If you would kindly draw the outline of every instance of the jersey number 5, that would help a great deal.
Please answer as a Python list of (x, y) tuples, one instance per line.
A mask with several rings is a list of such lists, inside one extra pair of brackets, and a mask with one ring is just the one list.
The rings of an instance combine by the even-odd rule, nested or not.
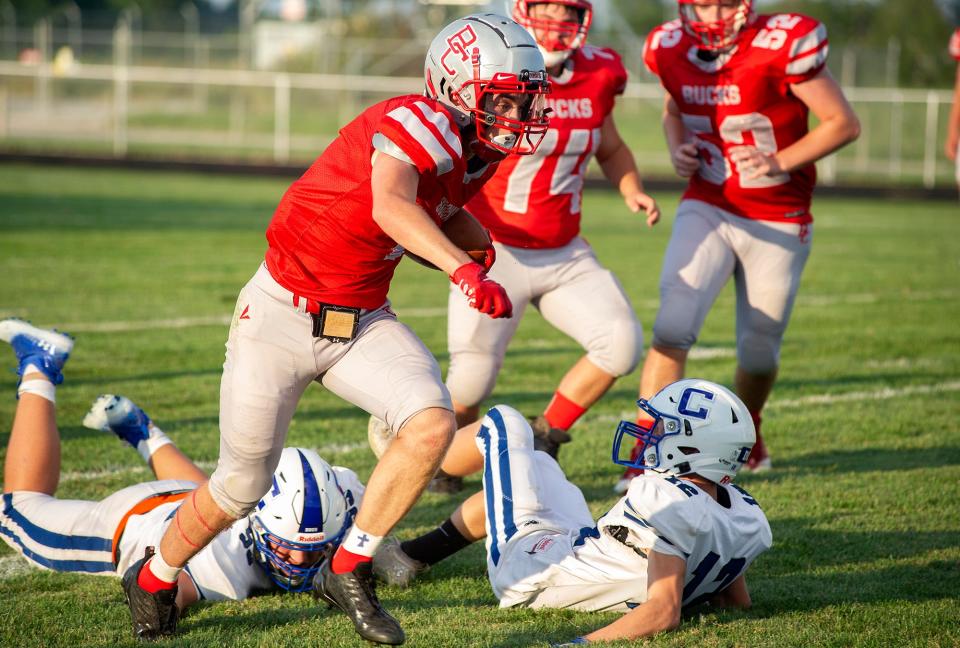
[[(706, 152), (708, 157), (701, 156), (699, 175), (706, 181), (719, 185), (724, 183), (732, 174), (730, 163), (716, 144), (699, 136), (715, 132), (710, 116), (681, 114), (684, 127), (693, 134), (696, 147)], [(719, 134), (724, 143), (741, 145), (745, 142), (743, 134), (749, 132), (753, 135), (754, 145), (760, 152), (775, 154), (777, 150), (772, 121), (761, 113), (755, 112), (742, 115), (729, 115), (720, 123)], [(790, 178), (789, 172), (750, 179), (741, 176), (738, 169), (739, 186), (746, 189), (771, 187), (787, 183)]]

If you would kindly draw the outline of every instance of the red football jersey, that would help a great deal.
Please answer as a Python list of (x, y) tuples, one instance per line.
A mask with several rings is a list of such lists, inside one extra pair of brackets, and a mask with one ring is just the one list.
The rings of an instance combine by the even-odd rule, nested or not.
[(420, 175), (416, 201), (438, 224), (467, 202), (494, 172), (496, 164), (484, 165), (475, 157), (469, 170), (457, 127), (450, 112), (439, 102), (415, 94), (390, 99), (368, 108), (340, 131), (338, 136), (304, 174), (285, 193), (266, 232), (269, 247), (265, 258), (272, 277), (286, 289), (317, 301), (350, 307), (377, 308), (384, 302), (394, 271), (404, 252), (372, 219), (371, 169), (374, 154), (388, 154), (415, 165)]
[(729, 158), (730, 148), (742, 145), (753, 145), (761, 151), (774, 152), (795, 142), (808, 132), (808, 108), (790, 92), (790, 85), (809, 80), (821, 71), (827, 58), (828, 44), (826, 28), (816, 20), (798, 14), (760, 15), (742, 33), (735, 47), (713, 60), (699, 58), (696, 41), (683, 30), (679, 20), (663, 24), (649, 34), (644, 47), (644, 61), (650, 71), (659, 76), (662, 84), (678, 105), (686, 128), (692, 135), (700, 154), (700, 169), (691, 179), (683, 198), (701, 200), (746, 218), (804, 223), (812, 220), (809, 209), (816, 176), (815, 166), (811, 164), (791, 172), (749, 180), (743, 178)]
[(952, 57), (960, 62), (960, 28), (957, 28), (952, 35), (949, 44), (949, 52)]
[(493, 240), (512, 246), (530, 248), (554, 248), (563, 246), (579, 234), (580, 228), (582, 190), (585, 171), (599, 144), (601, 124), (613, 108), (615, 99), (625, 88), (627, 73), (617, 53), (610, 49), (585, 46), (571, 54), (570, 64), (559, 77), (550, 77), (551, 92), (547, 97), (547, 105), (552, 109), (548, 131), (534, 154), (525, 156), (510, 156), (500, 164), (496, 174), (468, 204), (467, 209), (490, 229)]

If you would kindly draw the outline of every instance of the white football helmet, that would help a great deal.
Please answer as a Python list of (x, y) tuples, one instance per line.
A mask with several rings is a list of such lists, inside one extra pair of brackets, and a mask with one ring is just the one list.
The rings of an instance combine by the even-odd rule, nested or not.
[[(547, 130), (548, 124), (544, 95), (549, 92), (549, 85), (542, 56), (532, 36), (512, 19), (496, 14), (476, 14), (455, 20), (435, 37), (428, 50), (424, 71), (426, 94), (454, 109), (462, 126), (474, 126), (481, 146), (476, 149), (477, 154), (488, 148), (502, 154), (530, 154), (535, 151)], [(508, 96), (513, 106), (506, 115), (500, 110), (504, 96)]]
[[(684, 379), (668, 385), (649, 400), (641, 399), (636, 404), (653, 420), (640, 424), (621, 420), (615, 435), (613, 451), (614, 462), (625, 466), (676, 475), (697, 474), (718, 484), (729, 483), (746, 460), (756, 440), (756, 432), (750, 413), (740, 398), (721, 385), (701, 379)], [(635, 460), (621, 459), (621, 447), (625, 438), (630, 442), (624, 448), (628, 454), (636, 439), (642, 446)]]
[[(549, 68), (564, 62), (573, 52), (585, 44), (592, 20), (592, 4), (587, 0), (549, 0), (549, 4), (558, 4), (573, 8), (579, 18), (575, 21), (563, 21), (542, 17), (534, 18), (530, 13), (530, 7), (536, 4), (547, 4), (542, 0), (515, 0), (512, 13), (512, 18), (533, 35)], [(541, 36), (537, 37), (539, 31)]]
[(704, 21), (699, 18), (696, 8), (697, 0), (678, 0), (679, 15), (684, 29), (698, 41), (700, 49), (713, 51), (728, 49), (737, 41), (744, 27), (754, 20), (755, 16), (752, 7), (752, 0), (740, 0), (735, 11), (730, 18), (713, 21)]
[[(253, 532), (255, 559), (280, 588), (296, 592), (305, 591), (312, 587), (313, 576), (317, 572), (326, 549), (336, 547), (353, 521), (350, 509), (331, 466), (312, 450), (288, 447), (283, 449), (278, 466), (273, 475), (272, 488), (259, 502), (249, 517), (250, 527)], [(308, 564), (293, 564), (284, 558), (291, 550), (310, 553)]]

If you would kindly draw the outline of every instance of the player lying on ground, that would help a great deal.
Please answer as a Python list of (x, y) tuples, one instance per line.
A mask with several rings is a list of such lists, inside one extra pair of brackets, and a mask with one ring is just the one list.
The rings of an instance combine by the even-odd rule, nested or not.
[[(55, 387), (63, 378), (61, 370), (74, 344), (68, 335), (35, 327), (21, 320), (0, 320), (0, 338), (13, 346), (19, 365), (18, 403), (7, 450), (3, 483), (3, 505), (0, 511), (0, 536), (35, 567), (58, 571), (120, 576), (143, 556), (146, 548), (156, 546), (179, 506), (193, 506), (191, 492), (208, 477), (130, 399), (106, 394), (98, 398), (84, 419), (84, 426), (111, 432), (134, 447), (149, 464), (157, 480), (126, 487), (100, 501), (67, 500), (55, 497), (60, 475), (60, 440), (56, 422)], [(250, 515), (238, 521), (192, 558), (179, 577), (175, 605), (169, 608), (174, 617), (197, 600), (243, 599), (258, 592), (280, 589), (298, 592), (310, 589), (321, 558), (335, 547), (351, 523), (364, 489), (355, 474), (347, 468), (331, 467), (311, 449), (285, 448), (274, 476), (273, 487)]]
[(408, 542), (383, 544), (374, 559), (375, 573), (391, 583), (404, 584), (421, 571), (478, 539), (486, 537), (488, 577), (501, 607), (523, 606), (626, 612), (623, 617), (578, 639), (577, 643), (648, 636), (678, 626), (682, 609), (706, 601), (719, 606), (749, 608), (751, 601), (744, 574), (755, 558), (772, 545), (771, 529), (760, 506), (747, 492), (731, 483), (755, 443), (755, 429), (744, 403), (725, 387), (703, 380), (689, 379), (670, 384), (649, 401), (637, 401), (649, 418), (641, 425), (621, 421), (614, 440), (614, 459), (623, 465), (635, 439), (640, 442), (647, 473), (633, 480), (625, 496), (594, 523), (582, 492), (566, 479), (558, 464), (544, 452), (534, 450), (533, 432), (523, 416), (503, 404), (492, 408), (483, 420), (460, 431), (451, 452), (460, 453), (461, 467), (483, 467), (483, 491), (467, 499), (438, 529)]
[[(746, 468), (761, 471), (772, 466), (760, 431), (762, 411), (778, 375), (780, 348), (812, 244), (813, 232), (811, 202), (816, 176), (814, 163), (859, 136), (858, 118), (826, 66), (828, 43), (825, 25), (800, 14), (755, 15), (751, 0), (678, 0), (679, 18), (651, 30), (644, 47), (644, 62), (666, 90), (662, 122), (675, 173), (690, 181), (678, 207), (660, 278), (660, 305), (653, 327), (652, 343), (644, 362), (639, 391), (640, 398), (649, 398), (664, 386), (683, 377), (689, 353), (712, 306), (724, 285), (732, 278), (736, 288), (736, 351), (735, 391), (749, 408), (757, 430), (757, 440)], [(615, 490), (622, 492), (636, 471), (627, 471)], [(818, 120), (813, 128), (807, 128), (811, 111)]]

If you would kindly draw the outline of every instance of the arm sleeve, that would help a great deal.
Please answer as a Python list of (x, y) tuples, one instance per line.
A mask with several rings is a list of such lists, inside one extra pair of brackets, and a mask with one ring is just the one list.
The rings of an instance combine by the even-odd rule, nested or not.
[(449, 117), (436, 111), (424, 102), (418, 101), (410, 104), (399, 106), (385, 115), (378, 126), (372, 142), (376, 150), (413, 164), (421, 174), (434, 173), (440, 176), (454, 168), (456, 158), (462, 157), (462, 151), (459, 135), (455, 133)]
[(624, 503), (624, 516), (637, 524), (635, 528), (641, 546), (646, 546), (658, 552), (686, 559), (693, 550), (703, 517), (702, 501), (696, 499), (708, 496), (702, 492), (691, 497), (664, 480), (633, 480)]
[(829, 47), (826, 27), (820, 22), (805, 16), (797, 16), (802, 19), (790, 31), (790, 37), (784, 48), (786, 54), (783, 59), (785, 81), (789, 84), (801, 83), (814, 77), (822, 70), (826, 63)]
[(628, 73), (619, 54), (613, 50), (606, 49), (613, 57), (610, 63), (610, 90), (613, 95), (618, 96), (624, 93), (628, 79)]
[(659, 39), (658, 33), (661, 32), (661, 27), (657, 27), (648, 34), (644, 43), (642, 56), (645, 67), (653, 74), (659, 77), (660, 75), (657, 63), (655, 49), (655, 38)]

